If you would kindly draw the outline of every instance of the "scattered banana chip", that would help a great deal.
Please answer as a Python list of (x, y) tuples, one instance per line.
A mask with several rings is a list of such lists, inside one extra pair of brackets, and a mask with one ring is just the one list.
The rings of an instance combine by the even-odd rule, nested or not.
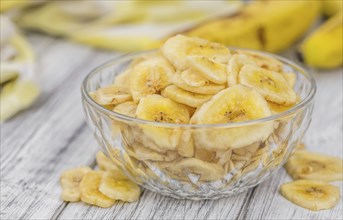
[(325, 155), (321, 153), (315, 153), (303, 150), (300, 150), (295, 152), (293, 156), (289, 159), (285, 166), (288, 173), (293, 179), (306, 179), (319, 180), (332, 181), (343, 180), (343, 160), (339, 158), (334, 157)]
[(114, 203), (116, 201), (112, 199), (105, 195), (99, 191), (99, 187), (104, 173), (103, 171), (91, 171), (87, 173), (86, 173), (79, 185), (81, 194), (81, 200), (86, 203), (89, 204), (94, 205), (105, 208), (111, 207)]
[(338, 187), (332, 185), (322, 181), (312, 180), (297, 180), (292, 182), (283, 184), (281, 185), (280, 192), (285, 198), (289, 200), (295, 204), (307, 209), (315, 211), (329, 209), (334, 207), (338, 203), (340, 196), (340, 191)]
[(127, 202), (133, 202), (138, 200), (141, 193), (141, 191), (139, 187), (129, 179), (119, 179), (111, 173), (107, 172), (103, 174), (100, 185), (99, 186), (99, 191), (110, 198), (114, 200), (119, 200)]
[(64, 171), (61, 175), (60, 180), (63, 191), (62, 194), (62, 198), (64, 201), (71, 202), (75, 202), (80, 201), (81, 197), (79, 186), (83, 178), (88, 172), (92, 171), (92, 169), (88, 167), (78, 167), (80, 168), (75, 168), (70, 170)]
[(113, 161), (106, 156), (103, 152), (99, 151), (96, 155), (96, 161), (100, 170), (107, 171), (117, 176), (117, 178), (127, 178), (123, 172), (117, 167)]

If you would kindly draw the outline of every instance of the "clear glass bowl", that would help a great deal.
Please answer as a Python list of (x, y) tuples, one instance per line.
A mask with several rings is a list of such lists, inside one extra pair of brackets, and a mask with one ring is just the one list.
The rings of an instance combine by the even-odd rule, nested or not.
[[(144, 188), (158, 193), (176, 198), (199, 200), (200, 199), (214, 199), (234, 195), (255, 186), (273, 175), (287, 160), (301, 141), (310, 123), (313, 106), (313, 99), (316, 89), (313, 77), (303, 68), (288, 60), (278, 56), (262, 52), (254, 51), (263, 55), (272, 57), (284, 63), (284, 72), (293, 72), (297, 74), (295, 89), (301, 100), (296, 106), (280, 114), (256, 120), (224, 124), (194, 125), (188, 124), (180, 125), (147, 121), (123, 115), (107, 109), (98, 104), (90, 97), (89, 93), (112, 83), (118, 74), (122, 73), (132, 60), (151, 51), (125, 55), (114, 59), (93, 70), (85, 79), (82, 85), (82, 101), (88, 124), (102, 149), (131, 179)], [(177, 153), (176, 148), (190, 144), (194, 146), (195, 154), (192, 158), (183, 157)], [(218, 148), (224, 147), (230, 141), (237, 140), (244, 143), (244, 147), (226, 150), (211, 150), (218, 143), (224, 144)], [(204, 144), (204, 140), (210, 141), (210, 145)], [(163, 136), (171, 138), (160, 141)], [(160, 142), (167, 146), (161, 147)], [(255, 140), (258, 135), (260, 140)], [(269, 128), (269, 134), (265, 133)], [(170, 148), (166, 152), (165, 147)]]

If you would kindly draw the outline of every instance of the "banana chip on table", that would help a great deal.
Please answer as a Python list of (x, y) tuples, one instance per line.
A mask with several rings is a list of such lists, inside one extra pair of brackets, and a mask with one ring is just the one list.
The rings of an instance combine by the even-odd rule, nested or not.
[(79, 186), (81, 194), (81, 200), (86, 203), (89, 204), (94, 205), (105, 208), (110, 207), (114, 204), (115, 200), (110, 198), (99, 191), (99, 187), (101, 183), (104, 172), (102, 171), (90, 171), (84, 176)]
[(328, 209), (332, 208), (339, 202), (340, 196), (340, 191), (338, 187), (332, 185), (322, 181), (314, 180), (297, 180), (292, 182), (283, 184), (281, 185), (280, 192), (285, 198), (289, 200), (295, 204), (307, 209), (315, 211)]
[(294, 154), (288, 161), (285, 165), (285, 167), (289, 175), (294, 179), (308, 179), (317, 180), (334, 181), (343, 180), (343, 159), (326, 155), (319, 153), (310, 152), (305, 150), (297, 150)]
[(92, 169), (88, 167), (78, 167), (80, 168), (75, 168), (70, 170), (64, 171), (61, 175), (60, 180), (63, 191), (62, 194), (62, 199), (65, 201), (71, 202), (75, 202), (80, 201), (81, 196), (79, 187), (80, 183), (85, 175), (89, 172), (93, 170)]
[(138, 200), (141, 193), (140, 187), (130, 180), (126, 178), (122, 178), (118, 179), (114, 174), (107, 172), (103, 174), (100, 185), (99, 186), (99, 191), (110, 198), (115, 200), (119, 200), (127, 202), (133, 202)]
[(112, 173), (112, 174), (117, 176), (117, 178), (127, 178), (123, 172), (119, 169), (111, 159), (106, 156), (103, 152), (99, 151), (96, 155), (96, 160), (97, 164), (100, 169), (101, 170), (106, 171)]

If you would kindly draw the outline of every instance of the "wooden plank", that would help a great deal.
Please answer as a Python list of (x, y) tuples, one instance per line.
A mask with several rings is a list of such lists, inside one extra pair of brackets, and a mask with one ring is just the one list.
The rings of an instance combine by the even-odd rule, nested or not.
[(187, 200), (179, 200), (168, 197), (162, 196), (152, 192), (145, 191), (138, 202), (129, 204), (118, 202), (110, 209), (104, 209), (90, 206), (80, 203), (68, 204), (59, 217), (59, 219), (229, 219), (234, 218), (238, 215), (248, 193), (245, 192), (233, 197), (214, 200), (193, 201)]
[[(80, 101), (80, 83), (90, 69), (107, 59), (111, 55), (106, 53), (95, 53), (90, 49), (74, 44), (57, 41), (41, 58), (43, 87), (44, 95), (34, 108), (15, 118), (9, 122), (2, 125), (2, 130), (12, 129), (12, 135), (2, 138), (1, 167), (1, 219), (46, 219), (50, 218), (65, 205), (60, 199), (59, 176), (62, 170), (73, 167), (88, 164), (94, 164), (94, 154), (98, 149), (93, 138), (85, 124)], [(23, 120), (17, 129), (13, 129), (10, 125), (19, 120)]]

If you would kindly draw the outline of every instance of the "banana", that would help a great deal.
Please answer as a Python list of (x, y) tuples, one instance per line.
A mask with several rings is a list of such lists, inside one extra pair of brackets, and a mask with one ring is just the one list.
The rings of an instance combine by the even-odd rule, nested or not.
[(133, 69), (130, 75), (130, 90), (132, 94), (134, 101), (137, 102), (142, 98), (148, 95), (160, 93), (159, 92), (163, 89), (170, 84), (170, 80), (175, 71), (174, 69), (164, 57), (160, 56), (159, 57), (148, 59), (137, 64)]
[(189, 64), (187, 58), (187, 56), (195, 55), (202, 56), (209, 58), (209, 59), (219, 63), (226, 64), (230, 57), (230, 51), (223, 45), (211, 42), (198, 38), (192, 38), (181, 35), (177, 35), (170, 38), (165, 42), (161, 48), (162, 53), (174, 66), (176, 68), (181, 71), (185, 70), (189, 68)]
[(137, 142), (135, 142), (132, 146), (128, 147), (128, 154), (138, 160), (144, 161), (148, 160), (153, 161), (171, 161), (176, 159), (177, 157), (178, 159), (178, 153), (175, 151), (167, 151), (166, 153), (162, 154), (158, 152), (152, 150), (148, 148)]
[(342, 13), (343, 9), (343, 1), (339, 0), (322, 0), (322, 11), (325, 16), (332, 16), (338, 13)]
[(24, 80), (22, 81), (18, 81), (7, 83), (2, 90), (6, 90), (6, 92), (1, 91), (0, 98), (0, 121), (5, 120), (13, 116), (17, 113), (27, 108), (32, 105), (39, 95), (40, 91), (36, 83), (32, 81), (28, 80)]
[(121, 104), (116, 105), (113, 109), (114, 112), (118, 112), (118, 113), (132, 117), (136, 117), (136, 113), (137, 105), (135, 102), (131, 101), (126, 101), (128, 102), (119, 103)]
[(103, 152), (99, 151), (96, 155), (96, 161), (98, 166), (100, 170), (106, 171), (112, 173), (112, 174), (117, 176), (117, 178), (127, 178), (125, 174), (119, 169), (111, 159), (106, 156)]
[(244, 65), (257, 65), (255, 62), (250, 59), (249, 58), (249, 57), (243, 54), (239, 54), (235, 53), (237, 54), (233, 54), (229, 61), (227, 68), (227, 73), (228, 77), (227, 78), (228, 86), (232, 86), (238, 84), (238, 76), (241, 69)]
[[(187, 124), (189, 121), (189, 112), (187, 108), (182, 105), (175, 102), (167, 98), (165, 98), (159, 95), (151, 95), (141, 99), (138, 105), (136, 112), (137, 118), (157, 122), (167, 123), (182, 124)], [(175, 150), (179, 143), (182, 132), (179, 128), (168, 128), (153, 126), (146, 125), (142, 125), (143, 132), (145, 136), (152, 140), (160, 148), (168, 150)]]
[(319, 180), (332, 181), (343, 180), (343, 163), (342, 159), (325, 155), (318, 153), (309, 152), (304, 150), (300, 150), (295, 152), (293, 156), (289, 159), (285, 166), (288, 173), (293, 179), (306, 179)]
[(340, 191), (338, 187), (332, 185), (322, 181), (310, 180), (299, 180), (288, 183), (282, 184), (280, 188), (280, 192), (285, 198), (289, 200), (295, 204), (307, 209), (314, 211), (329, 209), (334, 207), (338, 202), (340, 198)]
[(224, 171), (222, 167), (217, 164), (213, 163), (206, 162), (195, 158), (186, 158), (176, 162), (166, 163), (160, 163), (160, 166), (168, 173), (182, 180), (189, 180), (193, 181), (191, 176), (189, 175), (196, 175), (196, 181), (200, 180), (201, 181), (213, 181), (218, 180), (222, 178), (224, 174)]
[(239, 79), (240, 83), (246, 86), (253, 88), (269, 101), (284, 105), (291, 105), (296, 103), (297, 99), (296, 93), (293, 90), (289, 85), (284, 77), (279, 73), (261, 68), (249, 65), (245, 65), (241, 70), (239, 75)]
[(79, 186), (81, 194), (81, 200), (86, 203), (89, 204), (94, 205), (105, 208), (110, 207), (114, 204), (115, 200), (112, 199), (100, 192), (99, 189), (104, 172), (102, 171), (91, 171), (87, 173), (86, 173), (82, 180), (81, 181)]
[(341, 67), (343, 64), (343, 41), (342, 43), (343, 35), (343, 12), (342, 12), (335, 15), (323, 24), (304, 40), (300, 47), (300, 51), (304, 60), (306, 64), (316, 68), (332, 68)]
[[(272, 115), (265, 100), (261, 95), (254, 90), (241, 85), (235, 85), (224, 90), (213, 96), (211, 100), (205, 103), (195, 112), (190, 121), (193, 124), (221, 124), (251, 120), (266, 117)], [(227, 150), (230, 148), (238, 148), (249, 145), (255, 142), (266, 139), (274, 129), (272, 123), (262, 123), (257, 125), (253, 125), (231, 128), (219, 129), (213, 128), (194, 131), (194, 139), (197, 145), (206, 149), (213, 150)]]
[(273, 58), (266, 55), (251, 51), (243, 50), (237, 50), (238, 53), (246, 55), (248, 58), (260, 67), (262, 68), (276, 72), (282, 72), (283, 70), (283, 63)]
[(198, 37), (217, 42), (226, 45), (267, 51), (272, 52), (278, 52), (287, 48), (299, 39), (303, 35), (316, 19), (320, 12), (320, 1), (299, 0), (299, 1), (288, 0), (282, 1), (253, 1), (240, 9), (240, 10), (230, 16), (224, 17), (220, 17), (203, 22), (196, 26), (191, 27), (179, 33), (192, 37)]
[(138, 200), (141, 193), (140, 187), (135, 184), (135, 183), (128, 179), (118, 179), (111, 173), (107, 172), (103, 174), (99, 187), (99, 192), (100, 192), (105, 195), (114, 200), (119, 200), (127, 202), (134, 202)]
[(178, 87), (187, 91), (200, 94), (210, 94), (212, 95), (217, 93), (225, 88), (225, 86), (223, 85), (219, 85), (212, 83), (207, 84), (202, 86), (191, 86), (184, 81), (182, 79), (179, 73), (177, 73), (173, 75), (172, 79), (172, 83)]
[(222, 84), (226, 83), (227, 78), (226, 67), (224, 64), (216, 62), (210, 59), (205, 56), (198, 56), (200, 55), (194, 56), (195, 55), (191, 56), (187, 56), (188, 63), (191, 68), (196, 70), (204, 77), (214, 83), (218, 84)]
[(202, 76), (199, 72), (191, 68), (184, 71), (182, 71), (180, 76), (183, 81), (189, 86), (195, 87), (206, 86), (204, 85), (210, 84), (209, 80)]
[(199, 94), (194, 93), (181, 89), (174, 85), (170, 85), (163, 90), (161, 94), (165, 97), (169, 98), (174, 101), (182, 104), (197, 108), (207, 101), (212, 97), (211, 95)]
[(93, 93), (92, 96), (97, 103), (101, 105), (116, 105), (127, 101), (132, 100), (132, 98), (129, 89), (125, 87), (112, 85), (111, 85), (104, 87), (100, 88)]
[(79, 185), (85, 174), (91, 171), (92, 169), (88, 167), (79, 167), (70, 170), (64, 171), (61, 175), (60, 180), (63, 191), (62, 192), (62, 199), (65, 201), (71, 202), (75, 202), (80, 201), (80, 194)]

